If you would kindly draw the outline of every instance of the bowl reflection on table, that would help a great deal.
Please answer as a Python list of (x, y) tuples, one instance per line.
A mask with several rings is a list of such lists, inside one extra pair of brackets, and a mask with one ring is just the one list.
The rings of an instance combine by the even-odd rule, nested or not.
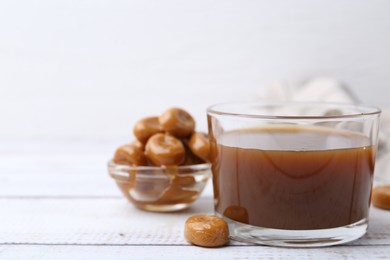
[(108, 164), (108, 170), (111, 177), (115, 180), (117, 185), (126, 198), (138, 208), (149, 211), (164, 212), (178, 211), (188, 208), (199, 196), (205, 187), (207, 182), (211, 175), (211, 167), (209, 163), (184, 166), (172, 166), (168, 167), (148, 166), (132, 166), (116, 164), (111, 161)]

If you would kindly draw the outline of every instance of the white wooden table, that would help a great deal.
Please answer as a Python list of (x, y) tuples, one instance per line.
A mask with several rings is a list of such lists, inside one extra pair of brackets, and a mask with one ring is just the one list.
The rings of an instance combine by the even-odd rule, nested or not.
[(364, 237), (347, 245), (324, 248), (302, 249), (280, 248), (250, 245), (233, 242), (227, 248), (209, 249), (188, 245), (183, 236), (183, 229), (186, 218), (194, 213), (213, 213), (211, 182), (207, 187), (201, 198), (187, 211), (167, 214), (145, 212), (136, 209), (120, 194), (115, 185), (106, 172), (106, 163), (118, 142), (97, 140), (93, 141), (63, 140), (41, 141), (37, 140), (11, 141), (1, 140), (0, 148), (0, 259), (141, 259), (145, 258), (188, 259), (335, 259), (365, 259), (390, 258), (390, 211), (371, 208), (369, 233)]

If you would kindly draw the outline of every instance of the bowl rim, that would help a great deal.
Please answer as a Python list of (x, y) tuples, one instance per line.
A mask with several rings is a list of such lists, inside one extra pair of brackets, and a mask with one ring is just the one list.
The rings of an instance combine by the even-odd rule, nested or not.
[(136, 173), (137, 179), (141, 178), (148, 179), (167, 179), (171, 175), (176, 175), (180, 171), (187, 171), (192, 170), (189, 172), (181, 172), (180, 175), (183, 176), (192, 176), (203, 175), (211, 169), (211, 163), (206, 163), (190, 165), (176, 166), (133, 166), (114, 163), (112, 159), (107, 163), (109, 175), (114, 179), (121, 178), (130, 178), (130, 174), (129, 172), (133, 171)]

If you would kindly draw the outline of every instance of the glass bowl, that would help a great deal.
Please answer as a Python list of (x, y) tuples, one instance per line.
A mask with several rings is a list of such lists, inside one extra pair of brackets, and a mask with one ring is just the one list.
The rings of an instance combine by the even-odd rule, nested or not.
[(207, 182), (211, 175), (211, 166), (209, 163), (184, 166), (172, 166), (168, 167), (164, 166), (132, 166), (116, 164), (111, 160), (108, 164), (108, 171), (111, 177), (115, 180), (117, 185), (126, 198), (137, 207), (143, 210), (158, 212), (169, 212), (182, 210), (188, 208), (199, 196), (205, 187)]

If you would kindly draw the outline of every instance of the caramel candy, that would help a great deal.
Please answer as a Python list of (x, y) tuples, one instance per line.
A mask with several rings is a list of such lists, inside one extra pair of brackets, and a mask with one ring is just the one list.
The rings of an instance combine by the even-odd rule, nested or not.
[(248, 224), (249, 220), (249, 216), (247, 210), (243, 207), (236, 205), (232, 205), (225, 209), (223, 215), (231, 219), (239, 222)]
[(145, 150), (145, 146), (142, 142), (138, 140), (135, 140), (131, 142), (130, 145), (134, 146), (143, 151)]
[(159, 122), (159, 121), (158, 117), (146, 117), (136, 122), (136, 123), (133, 130), (134, 134), (138, 140), (142, 142), (142, 143), (146, 143), (148, 139), (152, 136), (157, 133), (161, 133), (164, 131), (163, 130)]
[(183, 139), (182, 142), (185, 147), (186, 153), (186, 157), (184, 162), (183, 165), (191, 165), (200, 164), (204, 163), (204, 161), (193, 153), (189, 147), (188, 142), (190, 141), (186, 139)]
[(195, 245), (205, 247), (219, 247), (224, 245), (229, 242), (229, 231), (227, 223), (221, 218), (211, 215), (195, 215), (190, 217), (189, 217), (185, 223), (185, 227), (184, 234), (187, 241)]
[(374, 206), (380, 208), (390, 210), (390, 186), (378, 186), (373, 189), (372, 196), (372, 202)]
[(142, 149), (137, 146), (138, 145), (131, 143), (133, 144), (127, 144), (119, 147), (116, 151), (114, 156), (113, 161), (118, 164), (132, 165), (136, 166), (141, 165), (145, 165), (147, 161), (146, 157)]
[(158, 202), (166, 204), (167, 204), (188, 203), (194, 200), (198, 194), (198, 191), (194, 190), (185, 190), (177, 186), (172, 185), (167, 189), (165, 190), (161, 197), (159, 197)]
[(206, 135), (202, 133), (193, 133), (188, 143), (188, 145), (190, 149), (195, 155), (203, 160), (203, 161), (208, 162), (210, 161), (210, 146), (209, 141)]
[(183, 109), (177, 108), (171, 108), (166, 111), (162, 114), (161, 114), (159, 118), (159, 122), (163, 129), (168, 133), (173, 135), (178, 138), (183, 138), (188, 136), (192, 134), (195, 128), (195, 122), (191, 115)]
[(146, 154), (153, 164), (158, 166), (165, 165), (169, 166), (181, 164), (185, 159), (185, 148), (180, 140), (170, 135), (166, 134), (155, 134), (150, 138), (146, 144), (145, 150)]

